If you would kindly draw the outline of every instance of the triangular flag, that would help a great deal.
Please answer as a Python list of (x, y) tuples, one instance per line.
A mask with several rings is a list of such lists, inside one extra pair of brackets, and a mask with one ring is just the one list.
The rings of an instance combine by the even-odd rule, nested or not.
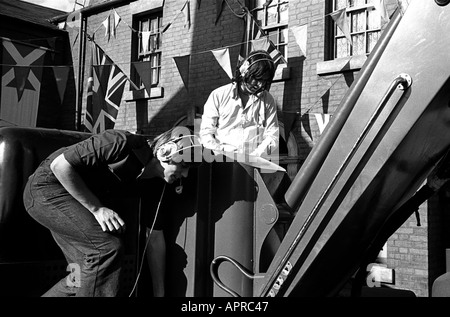
[(328, 112), (329, 101), (330, 93), (330, 89), (329, 89), (321, 96), (322, 106), (323, 112), (326, 113)]
[(344, 8), (330, 14), (330, 15), (335, 22), (336, 24), (343, 33), (351, 45), (352, 45), (352, 41), (349, 28), (349, 24), (347, 18), (346, 8)]
[(78, 29), (73, 37), (72, 35), (72, 38), (73, 40), (71, 45), (72, 49), (73, 49), (78, 38), (79, 34)]
[(315, 118), (318, 125), (320, 135), (321, 134), (322, 134), (325, 128), (329, 122), (331, 117), (330, 114), (328, 114), (314, 113)]
[(301, 122), (304, 130), (308, 135), (311, 139), (312, 141), (313, 139), (310, 123), (310, 117), (308, 113), (305, 113), (301, 118)]
[(293, 112), (283, 112), (283, 119), (284, 127), (285, 141), (287, 142), (289, 138), (290, 133), (295, 122), (297, 117), (297, 113)]
[(397, 0), (398, 4), (398, 6), (400, 9), (401, 14), (403, 15), (406, 11), (409, 5), (409, 0)]
[(232, 70), (230, 60), (229, 51), (228, 47), (223, 49), (213, 50), (211, 51), (221, 67), (222, 67), (229, 77), (231, 80), (233, 77)]
[(190, 55), (186, 55), (184, 56), (174, 57), (174, 60), (177, 66), (179, 72), (184, 84), (186, 89), (189, 90), (189, 80), (190, 60)]
[(290, 29), (295, 37), (296, 41), (300, 48), (302, 53), (306, 58), (307, 51), (306, 53), (307, 47), (307, 26), (306, 24), (304, 25), (291, 27)]
[(223, 4), (224, 0), (216, 0), (216, 17), (215, 24), (217, 24), (217, 22), (221, 14), (223, 8)]
[(102, 23), (102, 24), (105, 28), (105, 37), (107, 37), (109, 42), (110, 36), (110, 19), (109, 14), (108, 16)]
[(149, 31), (143, 31), (142, 33), (141, 31), (142, 45), (143, 46), (142, 48), (143, 52), (148, 52), (149, 50), (149, 40), (151, 32)]
[(191, 1), (187, 0), (181, 10), (185, 18), (184, 27), (188, 26), (188, 29), (190, 29), (190, 2)]
[(58, 91), (60, 98), (61, 103), (63, 102), (65, 91), (67, 86), (67, 82), (70, 69), (70, 67), (59, 67), (55, 66), (57, 67), (53, 67), (53, 70), (57, 86)]
[(137, 62), (133, 63), (133, 64), (141, 79), (147, 92), (149, 97), (150, 97), (151, 93), (152, 77), (151, 62), (149, 61), (144, 61), (140, 62)]
[(36, 127), (36, 123), (41, 91), (41, 84), (44, 60), (46, 56), (47, 48), (30, 45), (26, 43), (15, 41), (5, 38), (1, 38), (0, 42), (2, 46), (0, 53), (2, 64), (1, 70), (0, 109), (0, 118), (7, 121), (20, 126)]
[(385, 2), (384, 0), (373, 0), (373, 4), (376, 10), (379, 12), (380, 16), (380, 25), (382, 29), (383, 27), (383, 26), (389, 22), (389, 17), (388, 13), (386, 9)]
[(116, 30), (121, 20), (121, 18), (119, 14), (117, 13), (115, 9), (112, 10), (114, 10), (114, 14), (113, 19), (114, 19), (113, 28), (113, 34), (115, 38), (116, 36)]

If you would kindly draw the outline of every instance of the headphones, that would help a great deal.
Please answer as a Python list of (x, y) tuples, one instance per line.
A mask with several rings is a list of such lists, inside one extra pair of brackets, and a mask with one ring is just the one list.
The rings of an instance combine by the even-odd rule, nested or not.
[(179, 152), (178, 147), (174, 140), (171, 140), (163, 144), (158, 148), (156, 153), (158, 159), (164, 162), (166, 162), (170, 161), (172, 157), (175, 153)]
[[(198, 136), (190, 134), (188, 135), (183, 135), (170, 139), (166, 142), (160, 145), (156, 150), (156, 155), (159, 160), (163, 162), (168, 162), (172, 160), (175, 155), (182, 152), (187, 149), (192, 148), (203, 147), (198, 140)], [(183, 144), (182, 143), (180, 147), (177, 143), (181, 141), (187, 137), (189, 144)], [(195, 142), (197, 139), (197, 143)]]
[[(275, 64), (273, 60), (270, 56), (266, 51), (258, 50), (260, 51), (255, 51), (249, 54), (245, 59), (238, 69), (239, 71), (239, 75), (244, 78), (246, 75), (251, 66), (258, 62), (263, 61), (270, 61), (275, 67)], [(252, 57), (260, 55), (260, 57), (256, 57), (252, 62), (249, 61)]]

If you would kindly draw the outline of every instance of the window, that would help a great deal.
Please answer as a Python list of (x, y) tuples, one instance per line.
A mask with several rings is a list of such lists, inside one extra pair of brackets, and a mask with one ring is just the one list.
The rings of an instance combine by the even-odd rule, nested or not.
[[(270, 1), (264, 0), (256, 0), (252, 12), (257, 22), (268, 35), (270, 40), (273, 42), (276, 47), (285, 58), (287, 61), (288, 27), (288, 21), (289, 13), (288, 9), (289, 1), (283, 0), (274, 0)], [(264, 5), (265, 3), (269, 3), (268, 5)]]
[[(133, 62), (147, 61), (150, 61), (152, 78), (152, 87), (156, 86), (160, 83), (161, 69), (162, 39), (162, 10), (148, 15), (142, 16), (134, 21), (134, 29), (139, 31), (134, 42)], [(135, 69), (132, 66), (131, 75), (133, 80), (139, 88), (144, 88), (143, 83)]]
[(352, 41), (352, 46), (338, 26), (334, 22), (334, 47), (334, 58), (338, 58), (359, 55), (366, 55), (371, 52), (379, 38), (381, 31), (381, 20), (379, 11), (375, 9), (372, 3), (375, 0), (332, 0), (333, 4), (332, 11), (336, 11), (341, 9), (346, 8), (347, 19), (349, 23), (350, 34)]

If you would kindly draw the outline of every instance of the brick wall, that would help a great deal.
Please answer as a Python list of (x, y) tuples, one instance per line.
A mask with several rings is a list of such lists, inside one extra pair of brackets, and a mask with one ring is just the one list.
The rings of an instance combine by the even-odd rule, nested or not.
[[(127, 84), (115, 128), (133, 131), (141, 130), (148, 134), (160, 133), (184, 118), (191, 109), (195, 108), (200, 113), (211, 90), (230, 81), (225, 73), (218, 64), (210, 51), (214, 49), (229, 47), (232, 67), (236, 63), (243, 30), (243, 21), (235, 16), (225, 4), (218, 23), (214, 24), (216, 16), (215, 1), (202, 1), (200, 8), (197, 8), (197, 1), (191, 1), (191, 29), (184, 28), (182, 14), (164, 34), (161, 86), (165, 88), (163, 98), (133, 100)], [(292, 32), (288, 32), (289, 40), (288, 48), (290, 75), (288, 80), (274, 82), (270, 90), (277, 102), (282, 123), (285, 116), (292, 115), (296, 118), (292, 131), (295, 136), (299, 150), (298, 156), (305, 158), (320, 138), (320, 131), (317, 123), (311, 115), (315, 113), (333, 114), (338, 107), (342, 98), (353, 82), (359, 71), (358, 67), (341, 72), (326, 74), (317, 74), (317, 64), (328, 60), (326, 36), (329, 29), (325, 15), (329, 12), (330, 1), (320, 0), (291, 0), (289, 6), (289, 26), (308, 24), (308, 38), (306, 59), (301, 53)], [(422, 226), (418, 227), (414, 215), (388, 240), (388, 267), (396, 271), (396, 287), (412, 289), (418, 296), (428, 296), (432, 279), (443, 270), (439, 267), (430, 273), (430, 263), (430, 241), (439, 240), (429, 232), (428, 221), (429, 206), (425, 203), (420, 209)], [(128, 76), (130, 72), (130, 53), (132, 32), (125, 24), (132, 25), (133, 12), (129, 4), (115, 8), (122, 20), (116, 37), (107, 42), (103, 35), (105, 31), (101, 26), (96, 34), (96, 41)], [(188, 55), (191, 55), (191, 65), (189, 87), (184, 86), (173, 57)], [(180, 9), (181, 1), (167, 0), (164, 3), (164, 23), (170, 22)], [(89, 18), (88, 25), (91, 32), (103, 22), (108, 11)], [(391, 13), (397, 5), (397, 0), (386, 0), (387, 6)], [(232, 8), (235, 12), (240, 12), (237, 2), (230, 1)], [(78, 64), (76, 46), (74, 53), (74, 65)], [(135, 8), (145, 4), (142, 0), (134, 3)], [(431, 252), (432, 260), (435, 254), (441, 254), (441, 249)], [(85, 60), (89, 61), (89, 50)], [(85, 86), (88, 80), (85, 73)], [(436, 257), (442, 261), (442, 257)]]

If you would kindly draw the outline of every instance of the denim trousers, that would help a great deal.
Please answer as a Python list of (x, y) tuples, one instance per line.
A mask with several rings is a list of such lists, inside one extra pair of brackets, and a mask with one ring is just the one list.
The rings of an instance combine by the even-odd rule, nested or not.
[(53, 181), (54, 176), (47, 171), (38, 169), (34, 174), (30, 176), (24, 190), (23, 198), (25, 209), (39, 223), (49, 229), (54, 239), (64, 254), (71, 272), (52, 287), (42, 296), (49, 297), (66, 297), (70, 296), (85, 297), (105, 297), (120, 296), (120, 277), (122, 264), (124, 257), (124, 247), (123, 238), (118, 234), (103, 232), (100, 225), (92, 214), (77, 201), (64, 189), (60, 183)]

